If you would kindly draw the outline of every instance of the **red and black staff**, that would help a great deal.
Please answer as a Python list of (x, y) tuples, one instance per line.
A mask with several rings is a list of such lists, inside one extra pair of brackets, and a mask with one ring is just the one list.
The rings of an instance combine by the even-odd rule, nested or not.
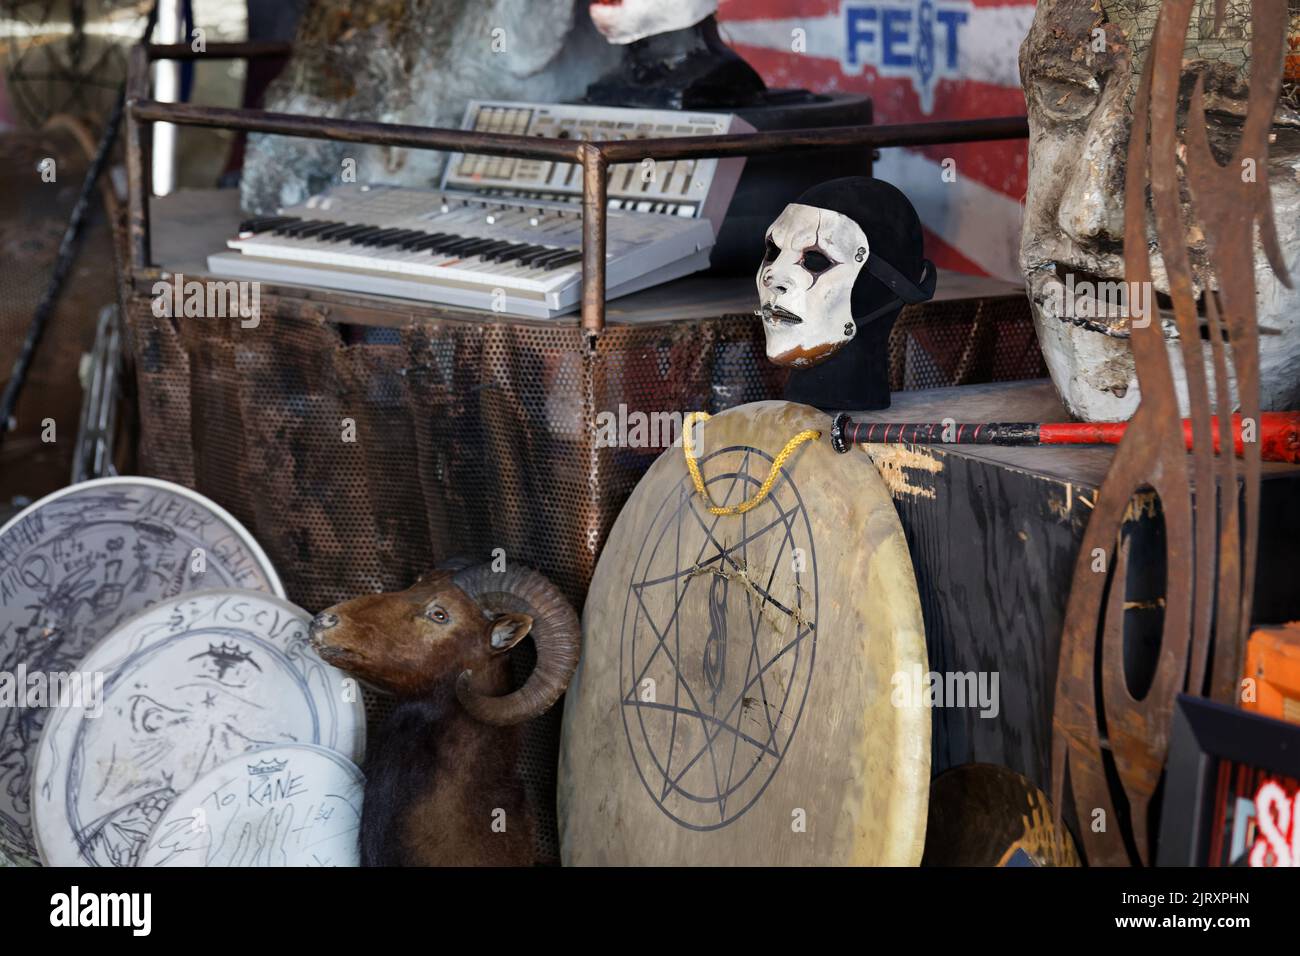
[[(845, 412), (835, 417), (831, 432), (832, 446), (842, 454), (855, 444), (884, 444), (893, 443), (1022, 446), (1119, 444), (1128, 423), (1032, 423), (1018, 422), (970, 423), (940, 422), (914, 423), (856, 422)], [(1252, 440), (1259, 442), (1262, 460), (1300, 463), (1300, 412), (1264, 412)], [(1241, 415), (1233, 417), (1233, 434), (1236, 455), (1243, 454), (1243, 435)], [(1218, 422), (1216, 417), (1210, 422), (1215, 451), (1220, 449)], [(1192, 447), (1192, 428), (1190, 420), (1184, 418), (1183, 425), (1186, 445)]]

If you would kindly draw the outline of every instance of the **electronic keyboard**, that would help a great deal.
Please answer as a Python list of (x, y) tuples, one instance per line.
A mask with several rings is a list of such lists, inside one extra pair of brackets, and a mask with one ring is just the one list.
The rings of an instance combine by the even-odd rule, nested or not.
[[(453, 153), (447, 165), (441, 190), (353, 184), (336, 187), (277, 214), (246, 219), (226, 251), (209, 256), (209, 271), (218, 276), (400, 297), (537, 318), (551, 318), (577, 309), (581, 297), (582, 221), (580, 168), (574, 164)], [(611, 299), (706, 268), (713, 243), (737, 181), (743, 159), (618, 164), (610, 169), (606, 234), (606, 297)], [(698, 114), (577, 106), (472, 102), (466, 114), (466, 128), (522, 134), (607, 140), (638, 137), (717, 134), (750, 127), (729, 114)]]
[[(612, 108), (581, 105), (470, 101), (462, 126), (473, 131), (589, 141), (610, 141), (754, 132), (754, 127), (734, 114)], [(745, 165), (743, 156), (618, 164), (611, 167), (607, 183), (608, 204), (610, 209), (660, 213), (710, 220), (717, 234)], [(582, 199), (582, 171), (578, 164), (454, 153), (444, 169), (443, 190), (468, 190), (481, 195), (516, 196), (577, 203)]]

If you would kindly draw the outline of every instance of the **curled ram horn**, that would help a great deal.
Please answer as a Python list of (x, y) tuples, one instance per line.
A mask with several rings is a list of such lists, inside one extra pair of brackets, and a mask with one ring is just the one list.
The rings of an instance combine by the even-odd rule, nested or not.
[(473, 688), (469, 671), (463, 672), (457, 681), (456, 692), (461, 704), (470, 715), (483, 722), (494, 725), (511, 725), (536, 717), (550, 708), (564, 692), (577, 666), (581, 648), (581, 626), (576, 612), (556, 586), (536, 570), (516, 565), (504, 571), (494, 571), (490, 564), (480, 564), (455, 572), (453, 583), (492, 614), (524, 613), (534, 620), (531, 632), (537, 654), (536, 666), (521, 688), (506, 695), (495, 697), (483, 694)]

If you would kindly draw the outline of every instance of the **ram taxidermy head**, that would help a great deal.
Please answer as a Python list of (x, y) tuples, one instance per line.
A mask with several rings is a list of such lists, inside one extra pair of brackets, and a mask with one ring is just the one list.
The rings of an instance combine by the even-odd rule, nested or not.
[[(490, 725), (514, 725), (547, 711), (564, 692), (578, 662), (582, 633), (576, 612), (556, 587), (538, 572), (519, 566), (496, 572), (489, 563), (458, 568), (433, 570), (405, 591), (366, 595), (339, 604), (316, 616), (311, 625), (311, 641), (323, 659), (382, 690), (402, 698), (425, 696), (453, 678), (457, 697), (470, 716)], [(538, 657), (533, 671), (520, 689), (497, 697), (484, 693), (474, 675), (501, 667), (507, 652), (531, 633)]]

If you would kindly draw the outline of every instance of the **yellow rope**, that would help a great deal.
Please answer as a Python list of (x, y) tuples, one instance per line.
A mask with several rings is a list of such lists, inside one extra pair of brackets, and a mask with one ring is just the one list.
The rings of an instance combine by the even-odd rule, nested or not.
[(744, 514), (760, 504), (766, 499), (777, 479), (784, 464), (803, 443), (819, 439), (821, 431), (810, 429), (799, 433), (789, 440), (774, 460), (768, 475), (754, 496), (735, 506), (720, 506), (714, 505), (705, 485), (696, 456), (693, 444), (693, 427), (696, 421), (707, 421), (711, 416), (704, 412), (694, 412), (687, 415), (683, 431), (683, 446), (687, 468), (692, 478), (696, 492), (708, 503), (709, 514), (725, 516)]

